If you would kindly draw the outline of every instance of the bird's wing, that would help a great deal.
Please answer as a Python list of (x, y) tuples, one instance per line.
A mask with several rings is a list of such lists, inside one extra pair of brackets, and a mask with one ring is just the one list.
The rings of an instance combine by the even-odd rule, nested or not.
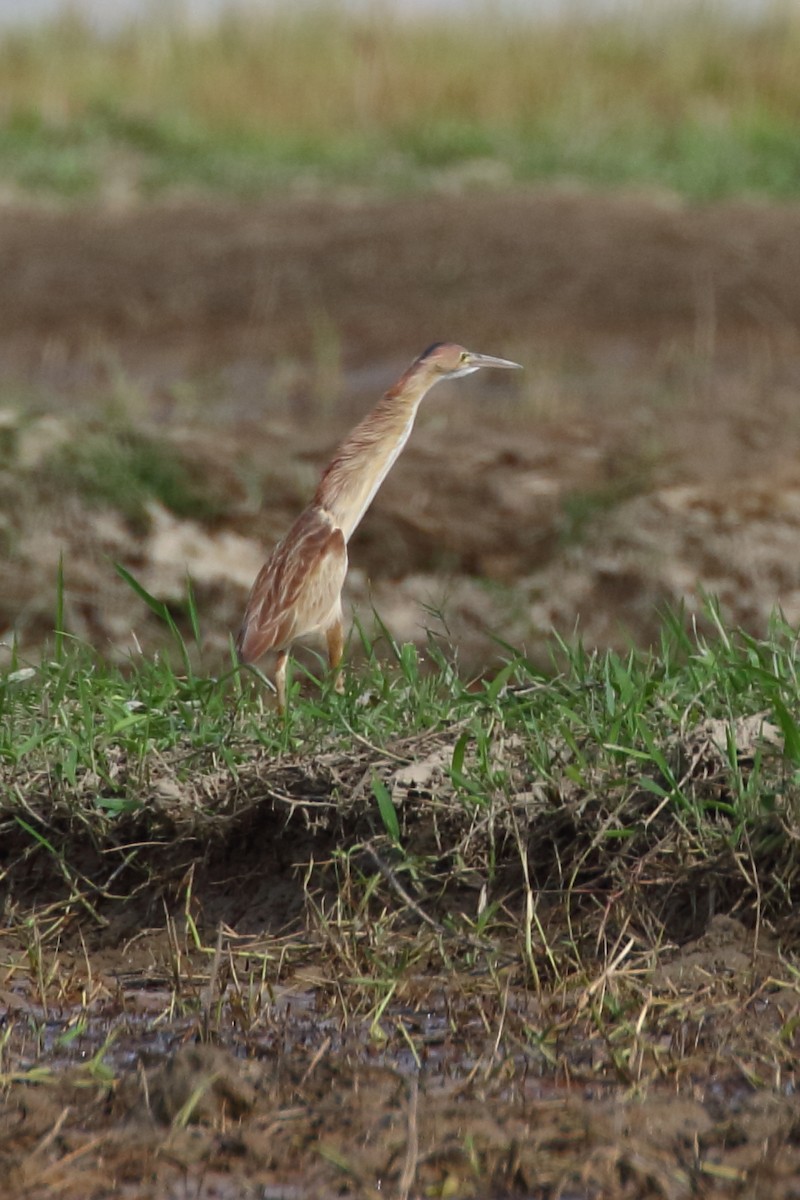
[(253, 663), (268, 651), (284, 649), (294, 640), (322, 628), (337, 608), (347, 569), (347, 552), (343, 533), (324, 509), (313, 505), (304, 511), (261, 569), (253, 585), (237, 641), (237, 650), (241, 663)]

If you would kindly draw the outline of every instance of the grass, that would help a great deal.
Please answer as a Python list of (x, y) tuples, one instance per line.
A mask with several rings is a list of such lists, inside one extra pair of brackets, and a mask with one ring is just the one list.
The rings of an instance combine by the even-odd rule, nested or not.
[(168, 22), (138, 24), (102, 37), (73, 16), (33, 30), (7, 33), (0, 42), (3, 99), (0, 114), (0, 173), (20, 188), (80, 197), (112, 184), (145, 196), (176, 185), (250, 195), (300, 180), (391, 188), (425, 187), (444, 176), (491, 183), (567, 178), (605, 186), (619, 183), (664, 186), (701, 200), (746, 191), (788, 198), (800, 191), (800, 155), (798, 151), (800, 22), (790, 9), (755, 23), (684, 8), (662, 14), (544, 22), (472, 12), (456, 19), (431, 16), (409, 22), (386, 12), (350, 14), (323, 6), (260, 17), (228, 16), (211, 28), (187, 29)]
[[(109, 410), (98, 418), (97, 410), (80, 420), (27, 414), (15, 393), (13, 404), (6, 409), (0, 444), (0, 464), (6, 467), (15, 466), (46, 479), (45, 490), (52, 496), (76, 495), (92, 509), (104, 508), (118, 511), (138, 532), (148, 528), (148, 507), (155, 501), (179, 517), (211, 522), (230, 509), (231, 499), (224, 487), (209, 479), (205, 464), (195, 460), (159, 430), (136, 428), (128, 419)], [(40, 397), (32, 397), (31, 408), (37, 405)]]
[[(364, 852), (372, 863), (369, 895), (384, 894), (386, 904), (431, 904), (431, 928), (462, 930), (474, 917), (442, 915), (442, 898), (468, 880), (484, 891), (484, 912), (506, 892), (587, 896), (590, 904), (617, 888), (643, 937), (679, 936), (703, 897), (726, 896), (744, 911), (775, 919), (792, 905), (800, 775), (796, 633), (778, 621), (764, 640), (727, 629), (711, 604), (715, 638), (687, 634), (677, 615), (666, 618), (660, 653), (594, 654), (556, 643), (557, 672), (545, 678), (516, 656), (494, 678), (468, 685), (436, 645), (425, 670), (414, 647), (389, 645), (388, 662), (367, 645), (367, 662), (349, 673), (342, 698), (325, 683), (295, 678), (290, 714), (285, 722), (270, 712), (260, 680), (234, 670), (215, 680), (196, 671), (197, 650), (185, 642), (168, 610), (123, 574), (171, 628), (179, 670), (165, 656), (117, 667), (60, 634), (54, 657), (35, 665), (13, 664), (0, 689), (0, 832), (25, 863), (34, 855), (93, 913), (120, 872), (148, 889), (168, 866), (158, 848), (166, 837), (174, 867), (198, 836), (227, 837), (235, 826), (319, 809), (321, 828), (341, 830), (332, 858), (348, 886), (338, 889), (337, 905), (364, 875)], [(89, 885), (81, 845), (106, 854), (105, 879)], [(769, 873), (757, 881), (735, 865), (743, 854), (770, 862)], [(188, 623), (200, 638), (199, 619), (190, 593)], [(140, 848), (121, 855), (113, 848), (120, 841)], [(779, 828), (795, 832), (782, 845)]]
[(75, 492), (93, 506), (114, 508), (139, 528), (146, 526), (148, 504), (155, 500), (179, 516), (208, 521), (219, 515), (224, 506), (221, 498), (210, 493), (207, 481), (192, 473), (177, 451), (165, 442), (124, 426), (99, 430), (87, 430), (81, 438), (67, 441), (47, 461), (48, 478), (51, 485), (62, 490)]

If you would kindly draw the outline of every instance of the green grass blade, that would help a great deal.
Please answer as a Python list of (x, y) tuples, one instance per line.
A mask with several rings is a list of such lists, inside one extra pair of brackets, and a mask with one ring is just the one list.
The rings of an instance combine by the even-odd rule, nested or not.
[(388, 788), (384, 782), (379, 776), (375, 775), (372, 782), (372, 789), (385, 830), (394, 843), (399, 844), (400, 840), (400, 828), (397, 813)]

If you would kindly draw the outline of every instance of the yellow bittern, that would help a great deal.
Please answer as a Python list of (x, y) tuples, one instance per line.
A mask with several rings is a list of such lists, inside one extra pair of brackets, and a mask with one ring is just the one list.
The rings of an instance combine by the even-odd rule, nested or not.
[[(473, 373), (483, 367), (518, 368), (520, 364), (496, 357), (474, 353), (452, 343), (434, 343), (417, 359), (343, 442), (322, 475), (314, 497), (267, 559), (252, 587), (236, 645), (240, 662), (251, 665), (269, 651), (276, 652), (275, 683), (279, 711), (285, 711), (287, 658), (295, 640), (314, 634), (324, 634), (331, 670), (340, 667), (344, 644), (341, 593), (348, 566), (347, 544), (410, 435), (420, 402), (435, 383)], [(342, 679), (337, 674), (336, 687), (341, 691)]]

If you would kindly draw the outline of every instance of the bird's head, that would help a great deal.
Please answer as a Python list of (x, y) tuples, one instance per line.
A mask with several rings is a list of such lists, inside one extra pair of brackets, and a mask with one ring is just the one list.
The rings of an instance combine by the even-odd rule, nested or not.
[(521, 364), (508, 360), (470, 351), (456, 343), (433, 343), (420, 357), (417, 361), (420, 366), (430, 371), (436, 380), (444, 378), (457, 378), (474, 372), (484, 367), (511, 369), (521, 369)]

